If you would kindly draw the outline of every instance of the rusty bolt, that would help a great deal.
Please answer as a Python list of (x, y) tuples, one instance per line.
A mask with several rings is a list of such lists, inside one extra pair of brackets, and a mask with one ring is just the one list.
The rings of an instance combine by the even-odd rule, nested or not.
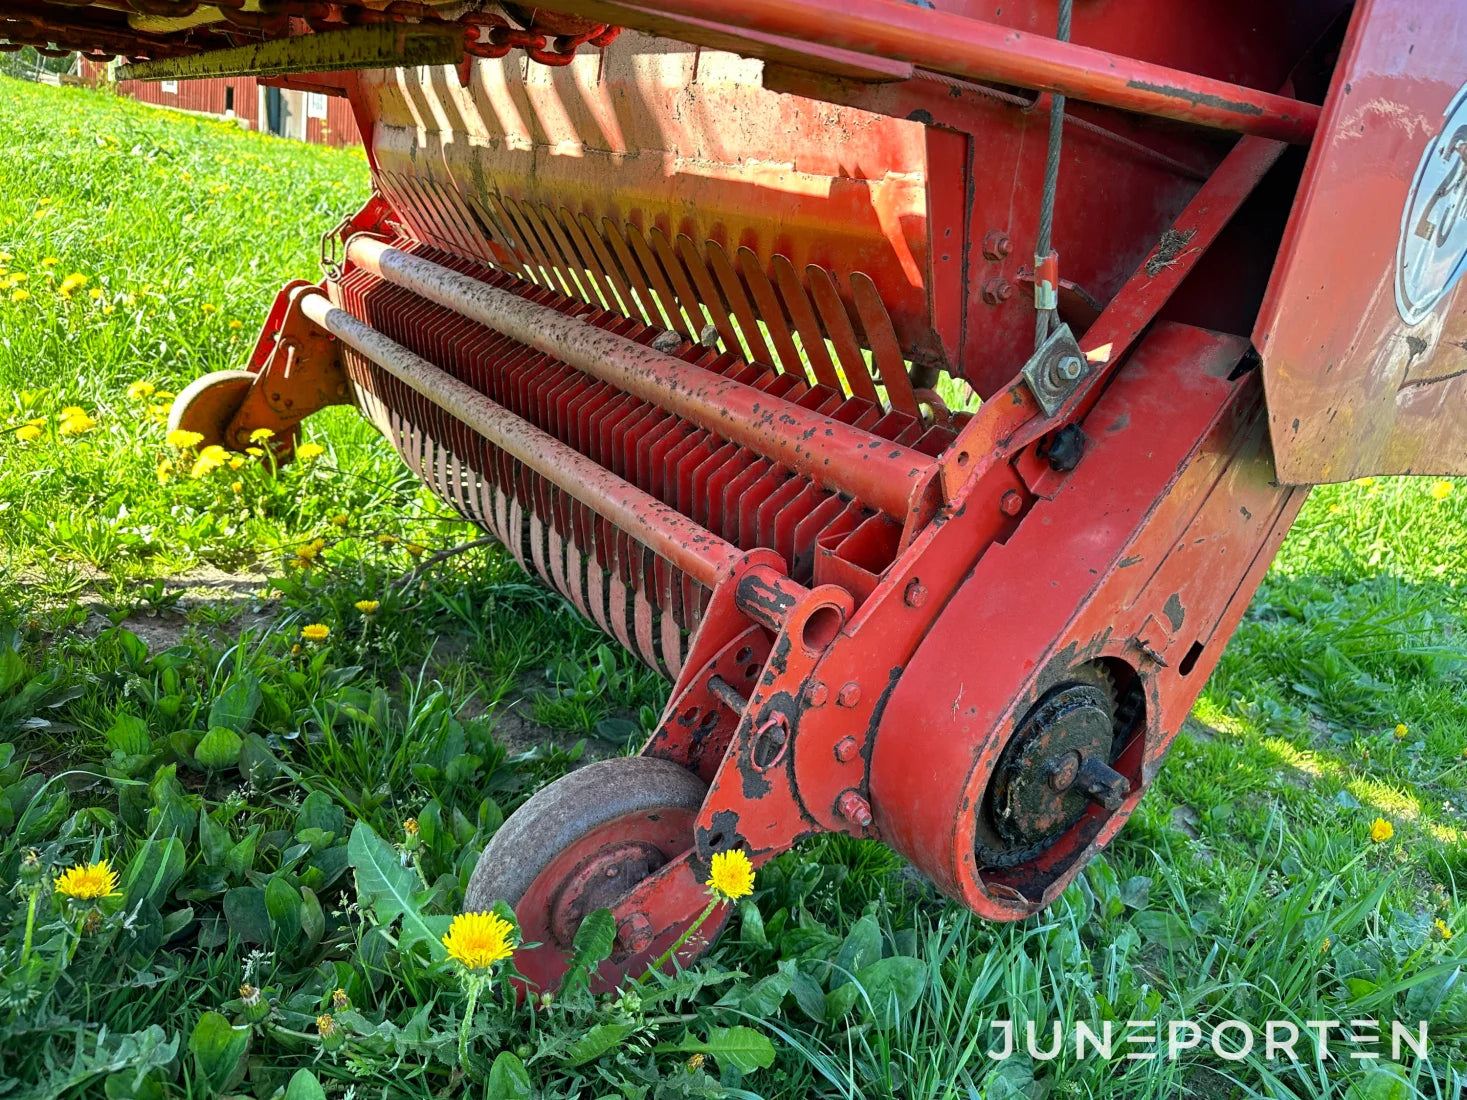
[(1016, 490), (1010, 489), (1003, 494), (999, 503), (1000, 510), (1007, 516), (1017, 516), (1022, 509), (1023, 503), (1021, 494)]
[(847, 736), (836, 743), (834, 750), (835, 757), (839, 762), (848, 763), (857, 757), (859, 749), (858, 743), (854, 737)]
[(869, 827), (873, 821), (870, 804), (855, 789), (848, 789), (839, 796), (837, 807), (841, 816), (851, 823), (863, 829)]
[(1012, 245), (1010, 237), (1001, 230), (990, 230), (986, 235), (983, 242), (982, 249), (985, 258), (991, 261), (998, 261), (1008, 256), (1011, 251)]
[(635, 912), (619, 923), (618, 930), (618, 937), (622, 944), (631, 952), (641, 952), (650, 947), (653, 940), (653, 929), (649, 918), (643, 913)]
[(905, 601), (908, 606), (914, 608), (920, 608), (926, 602), (928, 591), (924, 585), (917, 579), (913, 577), (906, 586), (904, 596)]
[(1013, 286), (1005, 279), (1001, 277), (994, 277), (985, 282), (982, 289), (983, 300), (989, 305), (997, 305), (1010, 299), (1013, 293)]
[(805, 698), (808, 706), (817, 707), (824, 705), (828, 697), (828, 689), (824, 681), (814, 680), (806, 687)]
[(841, 707), (850, 708), (854, 707), (859, 701), (861, 693), (859, 685), (854, 682), (847, 682), (840, 690), (837, 697), (837, 705)]

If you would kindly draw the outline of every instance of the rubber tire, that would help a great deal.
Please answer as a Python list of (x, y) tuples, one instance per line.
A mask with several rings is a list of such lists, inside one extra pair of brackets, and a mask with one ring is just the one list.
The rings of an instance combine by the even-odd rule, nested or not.
[(696, 775), (665, 759), (638, 756), (610, 758), (563, 775), (526, 801), (500, 827), (482, 853), (465, 892), (465, 912), (485, 911), (498, 899), (515, 908), (534, 881), (560, 853), (593, 830), (623, 815), (660, 809), (683, 809), (696, 812), (705, 800), (706, 786)]
[(205, 374), (194, 380), (178, 394), (171, 405), (167, 425), (169, 432), (180, 429), (199, 433), (204, 437), (200, 447), (218, 444), (232, 450), (236, 449), (224, 438), (225, 430), (242, 403), (256, 376), (253, 372), (241, 370), (222, 370)]

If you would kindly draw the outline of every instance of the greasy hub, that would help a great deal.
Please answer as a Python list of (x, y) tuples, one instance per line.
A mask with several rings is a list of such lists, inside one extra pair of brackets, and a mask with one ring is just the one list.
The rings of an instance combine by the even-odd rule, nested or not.
[(985, 807), (985, 819), (993, 835), (978, 837), (978, 859), (987, 866), (1006, 867), (1033, 859), (1082, 816), (1093, 801), (1113, 809), (1130, 785), (1109, 767), (1115, 732), (1115, 705), (1108, 677), (1094, 669), (1087, 682), (1068, 682), (1051, 689), (1019, 724), (996, 769)]

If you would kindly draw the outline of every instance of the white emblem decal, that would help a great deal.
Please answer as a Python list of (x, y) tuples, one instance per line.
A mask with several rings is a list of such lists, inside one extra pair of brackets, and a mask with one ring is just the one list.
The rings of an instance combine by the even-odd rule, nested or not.
[(1443, 128), (1425, 150), (1412, 183), (1404, 213), (1396, 267), (1396, 301), (1399, 314), (1408, 325), (1420, 324), (1467, 270), (1467, 86), (1462, 87), (1448, 106)]

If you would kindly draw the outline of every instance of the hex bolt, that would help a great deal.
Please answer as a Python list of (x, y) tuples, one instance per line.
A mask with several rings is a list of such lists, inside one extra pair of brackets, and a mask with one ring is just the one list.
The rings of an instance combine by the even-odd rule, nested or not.
[(834, 753), (836, 760), (842, 763), (849, 763), (857, 757), (859, 752), (859, 745), (854, 737), (847, 736), (836, 743), (834, 747)]
[(988, 232), (983, 241), (982, 250), (985, 258), (991, 261), (1001, 260), (1008, 256), (1012, 248), (1011, 238), (1003, 231), (995, 229)]
[(1079, 769), (1074, 786), (1092, 800), (1106, 809), (1112, 811), (1120, 807), (1132, 786), (1127, 778), (1097, 759), (1091, 757)]
[(644, 913), (634, 912), (618, 924), (618, 938), (630, 952), (641, 952), (650, 947), (653, 940), (653, 929), (649, 919)]
[(999, 504), (1000, 511), (1004, 514), (1010, 516), (1017, 516), (1023, 508), (1023, 501), (1022, 496), (1017, 490), (1011, 489), (1002, 494)]
[(1001, 277), (994, 277), (985, 282), (982, 289), (983, 300), (989, 305), (997, 305), (1010, 299), (1013, 293), (1013, 287), (1007, 280)]
[(805, 691), (805, 700), (810, 707), (820, 707), (826, 703), (828, 696), (828, 688), (823, 681), (815, 680), (810, 682)]
[(616, 866), (611, 866), (606, 868), (604, 873), (605, 877), (609, 879), (617, 877), (620, 873), (620, 868)]
[(854, 682), (847, 682), (840, 690), (837, 697), (837, 705), (846, 708), (853, 708), (859, 701), (861, 693), (859, 685)]
[(904, 600), (908, 607), (919, 608), (927, 601), (928, 589), (916, 578), (912, 578), (906, 586), (904, 593)]
[(1074, 785), (1081, 768), (1080, 754), (1075, 751), (1070, 751), (1048, 761), (1043, 769), (1051, 789), (1057, 792), (1064, 792)]
[(870, 826), (873, 819), (869, 802), (854, 789), (848, 789), (840, 795), (837, 804), (838, 811), (844, 819), (860, 828), (864, 829)]

